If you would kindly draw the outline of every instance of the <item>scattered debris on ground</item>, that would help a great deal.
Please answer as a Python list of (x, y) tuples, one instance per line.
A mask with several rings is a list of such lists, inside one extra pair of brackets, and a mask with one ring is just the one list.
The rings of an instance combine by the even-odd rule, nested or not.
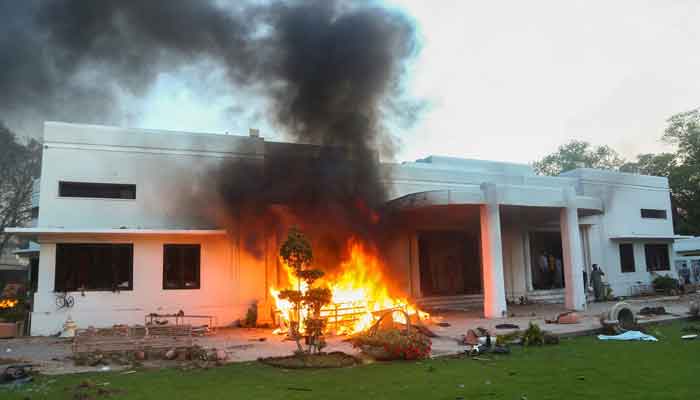
[(19, 385), (27, 383), (32, 381), (32, 364), (18, 364), (16, 365), (11, 365), (5, 368), (4, 372), (0, 376), (0, 384), (8, 384)]
[(576, 324), (580, 322), (580, 315), (577, 313), (572, 311), (570, 312), (566, 312), (558, 314), (555, 319), (549, 319), (545, 320), (546, 323), (551, 324)]
[(665, 307), (661, 306), (657, 306), (659, 307), (644, 307), (639, 311), (639, 315), (664, 315), (668, 314), (666, 311)]

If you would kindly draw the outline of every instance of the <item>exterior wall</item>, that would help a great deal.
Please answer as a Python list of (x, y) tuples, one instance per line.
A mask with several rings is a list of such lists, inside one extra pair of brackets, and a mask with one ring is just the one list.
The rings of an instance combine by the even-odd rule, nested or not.
[[(588, 196), (599, 197), (603, 202), (604, 214), (583, 218), (580, 223), (590, 224), (589, 232), (590, 262), (601, 267), (615, 295), (626, 296), (633, 293), (633, 287), (638, 284), (650, 284), (655, 274), (647, 271), (644, 244), (668, 244), (669, 250), (670, 270), (656, 272), (662, 274), (676, 276), (672, 246), (674, 235), (668, 182), (666, 178), (584, 169), (567, 172), (566, 176), (577, 176), (580, 180), (578, 187), (579, 193)], [(633, 243), (635, 262), (635, 272), (622, 273), (619, 247), (621, 243)], [(666, 210), (667, 219), (641, 218), (641, 208)]]
[[(40, 276), (32, 320), (32, 335), (50, 335), (60, 331), (67, 317), (71, 316), (80, 327), (95, 326), (110, 326), (114, 324), (143, 324), (145, 315), (152, 313), (176, 313), (182, 309), (188, 314), (215, 315), (219, 325), (228, 325), (242, 317), (254, 301), (264, 301), (267, 296), (265, 260), (258, 260), (240, 251), (229, 237), (122, 237), (97, 239), (93, 237), (55, 238), (46, 238), (41, 242)], [(133, 243), (133, 290), (116, 292), (98, 291), (70, 292), (75, 300), (74, 308), (56, 311), (54, 287), (56, 243), (72, 243)], [(163, 290), (163, 244), (201, 244), (200, 289)]]
[[(412, 297), (421, 297), (420, 288), (417, 234), (421, 229), (446, 229), (480, 231), (479, 219), (463, 213), (487, 203), (483, 184), (493, 188), (494, 204), (514, 206), (535, 212), (544, 208), (578, 207), (583, 230), (584, 260), (601, 265), (616, 294), (624, 295), (637, 281), (648, 282), (652, 275), (646, 271), (643, 244), (663, 240), (670, 242), (673, 230), (667, 180), (661, 178), (583, 169), (575, 170), (558, 177), (537, 176), (528, 165), (432, 156), (423, 161), (380, 165), (392, 201), (397, 201), (406, 196), (420, 195), (409, 200), (416, 209), (438, 209), (442, 218), (422, 217), (396, 236), (395, 241), (385, 250), (395, 289)], [(268, 288), (277, 280), (276, 239), (267, 232), (262, 256), (244, 251), (243, 239), (256, 224), (252, 223), (230, 232), (231, 237), (168, 237), (144, 236), (93, 237), (41, 236), (40, 279), (32, 325), (34, 334), (57, 333), (69, 313), (79, 326), (121, 323), (143, 323), (143, 316), (151, 312), (178, 312), (215, 314), (222, 326), (242, 317), (252, 301), (269, 302)], [(230, 159), (243, 158), (263, 161), (266, 142), (262, 138), (128, 129), (110, 127), (57, 123), (46, 123), (37, 227), (48, 228), (114, 228), (185, 229), (217, 227), (211, 208), (202, 209), (201, 204), (213, 204), (207, 196), (212, 192), (208, 175), (212, 168)], [(134, 243), (134, 290), (117, 293), (100, 292), (72, 293), (77, 303), (73, 309), (56, 312), (54, 292), (55, 243), (63, 241), (83, 242), (124, 241)], [(514, 301), (531, 291), (528, 231), (541, 228), (537, 223), (520, 220), (502, 223), (503, 282), (507, 299)], [(177, 240), (202, 244), (201, 290), (162, 291), (162, 245)], [(58, 184), (60, 180), (136, 184), (136, 200), (65, 198), (58, 197)], [(636, 273), (621, 274), (617, 237), (635, 237)], [(665, 209), (669, 217), (666, 221), (641, 219), (640, 208)], [(573, 207), (566, 195), (572, 188), (577, 191)]]
[[(44, 227), (97, 228), (179, 228), (212, 227), (207, 210), (201, 210), (202, 198), (210, 193), (210, 181), (207, 176), (211, 168), (229, 157), (262, 157), (262, 139), (223, 135), (192, 134), (160, 131), (137, 131), (119, 128), (46, 122), (40, 191), (38, 226)], [(116, 199), (63, 198), (58, 196), (58, 182), (63, 181), (136, 184), (136, 200)], [(189, 202), (198, 207), (186, 207)]]

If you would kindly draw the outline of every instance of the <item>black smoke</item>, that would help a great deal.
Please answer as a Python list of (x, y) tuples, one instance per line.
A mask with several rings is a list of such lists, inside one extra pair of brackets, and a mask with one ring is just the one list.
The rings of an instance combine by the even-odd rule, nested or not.
[(333, 223), (352, 232), (364, 232), (376, 224), (376, 211), (386, 198), (377, 159), (392, 154), (394, 145), (384, 122), (393, 116), (416, 118), (397, 105), (403, 104), (402, 80), (407, 63), (417, 52), (416, 30), (409, 16), (373, 1), (268, 1), (264, 2), (187, 0), (59, 0), (13, 1), (1, 0), (0, 5), (0, 79), (0, 118), (17, 121), (53, 119), (92, 123), (113, 123), (138, 110), (124, 110), (118, 99), (121, 92), (143, 97), (162, 73), (202, 65), (200, 74), (208, 75), (207, 66), (216, 65), (225, 71), (226, 87), (210, 88), (212, 93), (242, 91), (259, 95), (266, 109), (258, 111), (292, 140), (312, 146), (267, 143), (264, 162), (234, 162), (211, 176), (231, 216), (250, 211), (268, 216), (271, 208), (283, 206), (293, 215)]

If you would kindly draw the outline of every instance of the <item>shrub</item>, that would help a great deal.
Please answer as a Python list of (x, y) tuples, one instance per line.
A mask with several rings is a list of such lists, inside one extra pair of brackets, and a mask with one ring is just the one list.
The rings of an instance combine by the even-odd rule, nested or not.
[(523, 345), (527, 346), (534, 345), (540, 345), (544, 344), (544, 338), (545, 334), (537, 324), (530, 322), (528, 328), (524, 332), (522, 337), (522, 341)]
[(405, 329), (392, 328), (379, 330), (372, 334), (365, 332), (360, 333), (352, 338), (353, 347), (362, 348), (366, 346), (378, 348), (382, 349), (387, 355), (386, 359), (395, 359), (412, 360), (421, 359), (429, 357), (431, 350), (431, 341), (427, 336), (412, 328), (408, 333)]
[(659, 275), (653, 279), (652, 284), (655, 290), (663, 291), (668, 292), (679, 289), (679, 281), (671, 276), (665, 275)]

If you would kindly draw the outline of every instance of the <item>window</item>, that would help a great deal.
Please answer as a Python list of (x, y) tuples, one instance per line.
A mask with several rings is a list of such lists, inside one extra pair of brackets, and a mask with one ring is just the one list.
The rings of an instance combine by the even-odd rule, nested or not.
[(620, 244), (619, 247), (621, 266), (621, 272), (625, 273), (630, 272), (635, 272), (635, 262), (634, 257), (633, 244), (629, 243), (624, 244)]
[(132, 290), (133, 286), (133, 244), (56, 244), (55, 292), (63, 292), (84, 290), (89, 291), (109, 291)]
[(668, 248), (668, 244), (645, 244), (645, 255), (647, 267), (648, 271), (662, 271), (670, 270), (670, 265)]
[(641, 216), (642, 218), (651, 219), (667, 219), (667, 214), (666, 210), (660, 209), (641, 209)]
[(136, 199), (136, 185), (132, 184), (93, 183), (83, 182), (69, 182), (61, 181), (59, 184), (59, 197), (66, 197), (91, 198), (120, 199)]
[(163, 289), (200, 289), (200, 245), (196, 244), (165, 244), (164, 249), (163, 280)]

